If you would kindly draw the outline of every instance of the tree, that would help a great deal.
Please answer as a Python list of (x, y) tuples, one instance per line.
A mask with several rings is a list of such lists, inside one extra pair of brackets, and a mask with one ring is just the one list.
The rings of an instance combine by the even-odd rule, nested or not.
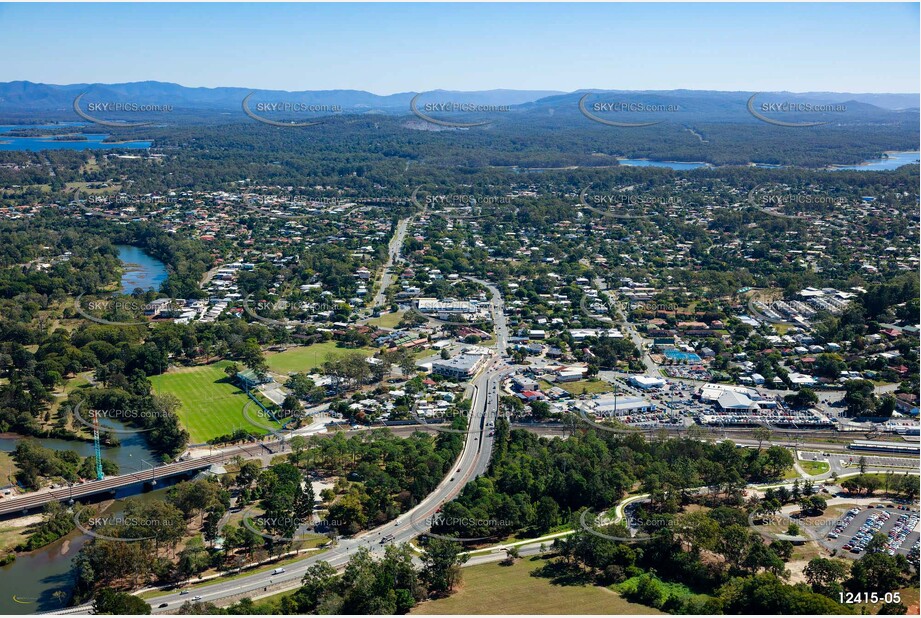
[(771, 446), (763, 453), (763, 468), (765, 475), (769, 478), (777, 478), (783, 475), (785, 471), (793, 466), (794, 462), (793, 456), (789, 450), (780, 446)]
[(823, 558), (819, 557), (811, 559), (803, 571), (807, 581), (815, 592), (836, 599), (841, 589), (840, 583), (847, 577), (849, 570), (848, 565), (842, 561)]
[(299, 466), (304, 452), (309, 444), (307, 440), (304, 436), (298, 435), (294, 435), (287, 441), (292, 451), (291, 456), (292, 463), (296, 466)]
[(303, 412), (303, 406), (299, 398), (293, 394), (288, 394), (285, 398), (282, 404), (282, 409), (285, 413), (285, 416), (299, 418)]
[(285, 614), (315, 614), (324, 598), (335, 594), (337, 578), (337, 572), (329, 563), (322, 561), (309, 567), (301, 580), (302, 586), (289, 597), (283, 599), (283, 609)]
[(847, 405), (847, 412), (849, 416), (856, 417), (874, 415), (877, 406), (874, 392), (875, 387), (871, 381), (867, 380), (849, 380), (844, 383), (845, 391), (844, 400)]
[(224, 367), (223, 371), (228, 377), (232, 378), (240, 371), (238, 363), (230, 363)]
[(96, 595), (94, 600), (93, 609), (95, 614), (147, 615), (151, 613), (151, 606), (140, 597), (124, 592), (116, 591), (110, 588), (102, 588)]
[(881, 552), (868, 553), (851, 566), (851, 577), (845, 584), (848, 589), (856, 592), (872, 590), (881, 594), (897, 589), (903, 585), (904, 575), (907, 571), (908, 564), (904, 556), (898, 555), (893, 557)]
[(784, 397), (785, 402), (796, 408), (806, 408), (814, 405), (818, 402), (818, 398), (815, 392), (811, 389), (804, 387), (794, 393)]
[(758, 451), (761, 451), (763, 442), (771, 440), (773, 433), (769, 428), (760, 426), (753, 429), (753, 434), (754, 438), (758, 441)]
[(536, 519), (535, 523), (537, 531), (541, 533), (547, 532), (559, 523), (560, 511), (558, 503), (551, 497), (546, 495), (541, 497), (536, 506)]
[(214, 541), (219, 537), (220, 533), (219, 523), (225, 512), (225, 510), (222, 505), (215, 505), (208, 509), (203, 528), (202, 530), (204, 538), (213, 546)]
[(460, 553), (462, 547), (455, 542), (437, 538), (430, 538), (423, 561), (422, 578), (431, 593), (437, 596), (449, 594), (460, 580), (460, 566), (466, 562), (468, 556)]
[(241, 349), (239, 354), (242, 361), (246, 366), (253, 370), (260, 379), (264, 378), (268, 372), (268, 366), (261, 348), (255, 337), (246, 340)]

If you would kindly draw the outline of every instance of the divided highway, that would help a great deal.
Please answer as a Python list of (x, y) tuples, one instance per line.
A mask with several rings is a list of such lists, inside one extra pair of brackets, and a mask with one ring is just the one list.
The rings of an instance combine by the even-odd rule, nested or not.
[[(327, 562), (335, 568), (342, 568), (359, 547), (365, 547), (377, 554), (382, 554), (385, 546), (383, 539), (392, 535), (392, 543), (405, 543), (429, 530), (432, 518), (442, 505), (456, 497), (468, 482), (487, 471), (494, 441), (491, 435), (499, 408), (500, 384), (503, 377), (515, 371), (498, 356), (492, 358), (472, 382), (473, 391), (469, 419), (462, 452), (446, 476), (436, 489), (411, 510), (399, 516), (396, 520), (348, 539), (341, 539), (336, 546), (320, 554), (303, 559), (285, 567), (285, 573), (275, 574), (267, 571), (195, 588), (191, 595), (180, 595), (178, 590), (152, 600), (154, 613), (170, 612), (192, 597), (199, 597), (202, 602), (221, 602), (235, 597), (254, 596), (267, 592), (270, 585), (275, 591), (299, 587), (301, 579), (309, 567), (321, 561)], [(505, 341), (502, 299), (497, 289), (490, 285), (493, 296), (493, 309), (498, 332), (501, 323), (502, 333), (497, 333), (497, 343)], [(158, 607), (166, 602), (166, 607)]]

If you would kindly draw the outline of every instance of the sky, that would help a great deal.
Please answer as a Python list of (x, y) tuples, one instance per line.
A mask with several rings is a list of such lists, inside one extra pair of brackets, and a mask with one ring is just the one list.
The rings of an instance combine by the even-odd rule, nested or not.
[(359, 89), (381, 94), (439, 89), (482, 90), (498, 88), (572, 91), (579, 89), (697, 89), (760, 91), (919, 92), (919, 7), (918, 3), (698, 4), (105, 4), (0, 4), (0, 81), (24, 80), (53, 84), (108, 83), (155, 80), (204, 87), (228, 86), (289, 90)]

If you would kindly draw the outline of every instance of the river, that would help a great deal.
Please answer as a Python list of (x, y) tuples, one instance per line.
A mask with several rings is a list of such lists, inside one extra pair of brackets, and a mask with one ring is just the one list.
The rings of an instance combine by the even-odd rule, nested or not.
[[(3, 585), (0, 594), (0, 614), (29, 614), (57, 609), (69, 601), (73, 585), (72, 561), (89, 537), (76, 529), (63, 538), (39, 550), (19, 555), (14, 563), (0, 568), (0, 579)], [(118, 245), (117, 249), (125, 268), (121, 281), (122, 293), (131, 293), (137, 287), (158, 289), (168, 276), (165, 265), (135, 246)], [(103, 447), (102, 457), (116, 463), (121, 473), (148, 470), (157, 461), (155, 453), (149, 449), (143, 433), (116, 434), (120, 441), (119, 447)], [(72, 450), (84, 457), (94, 455), (93, 442), (52, 439), (40, 439), (41, 446), (57, 450)], [(7, 435), (0, 438), (0, 451), (14, 451), (21, 437)], [(138, 484), (119, 490), (115, 497), (124, 498), (142, 490), (142, 485)], [(118, 500), (107, 509), (107, 514), (117, 514), (124, 508), (123, 500)], [(164, 490), (140, 494), (141, 499), (149, 500)], [(102, 424), (123, 428), (117, 421), (108, 419)], [(0, 520), (0, 528), (4, 528), (4, 522)], [(4, 478), (0, 484), (7, 484)]]
[(121, 280), (121, 293), (130, 295), (137, 287), (145, 290), (152, 289), (158, 292), (162, 283), (166, 281), (168, 274), (165, 264), (149, 255), (140, 248), (126, 245), (117, 245), (119, 256), (124, 265), (124, 270)]
[[(19, 554), (15, 562), (0, 568), (0, 581), (3, 585), (0, 595), (0, 614), (31, 614), (59, 609), (69, 603), (74, 583), (72, 564), (79, 551), (90, 537), (76, 528), (71, 533), (41, 549), (27, 554)], [(110, 517), (124, 512), (124, 497), (130, 492), (121, 489), (116, 501), (110, 503), (103, 512)], [(138, 494), (135, 499), (146, 501), (162, 499), (165, 488)], [(178, 479), (171, 479), (160, 486), (173, 484)]]

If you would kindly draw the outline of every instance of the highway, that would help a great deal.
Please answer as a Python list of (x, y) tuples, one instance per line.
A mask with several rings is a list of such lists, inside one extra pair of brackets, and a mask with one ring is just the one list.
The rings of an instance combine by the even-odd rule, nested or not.
[[(309, 557), (286, 566), (285, 573), (277, 574), (267, 571), (195, 588), (189, 595), (180, 595), (178, 590), (156, 598), (151, 609), (155, 613), (170, 612), (193, 597), (200, 597), (200, 601), (216, 603), (244, 596), (254, 597), (266, 592), (270, 585), (275, 592), (299, 587), (301, 579), (308, 568), (319, 561), (325, 561), (335, 568), (342, 568), (359, 547), (366, 547), (375, 554), (383, 554), (385, 545), (382, 541), (385, 537), (392, 536), (392, 543), (406, 543), (429, 530), (431, 519), (443, 504), (453, 499), (469, 481), (487, 471), (494, 439), (490, 434), (497, 415), (501, 379), (515, 370), (499, 356), (492, 358), (473, 380), (471, 406), (463, 448), (457, 460), (439, 485), (416, 506), (393, 521), (350, 538), (340, 539), (336, 546), (318, 555)], [(495, 286), (490, 286), (493, 293), (493, 310), (504, 330), (504, 314), (501, 296)], [(506, 335), (497, 335), (497, 346), (506, 340)]]

